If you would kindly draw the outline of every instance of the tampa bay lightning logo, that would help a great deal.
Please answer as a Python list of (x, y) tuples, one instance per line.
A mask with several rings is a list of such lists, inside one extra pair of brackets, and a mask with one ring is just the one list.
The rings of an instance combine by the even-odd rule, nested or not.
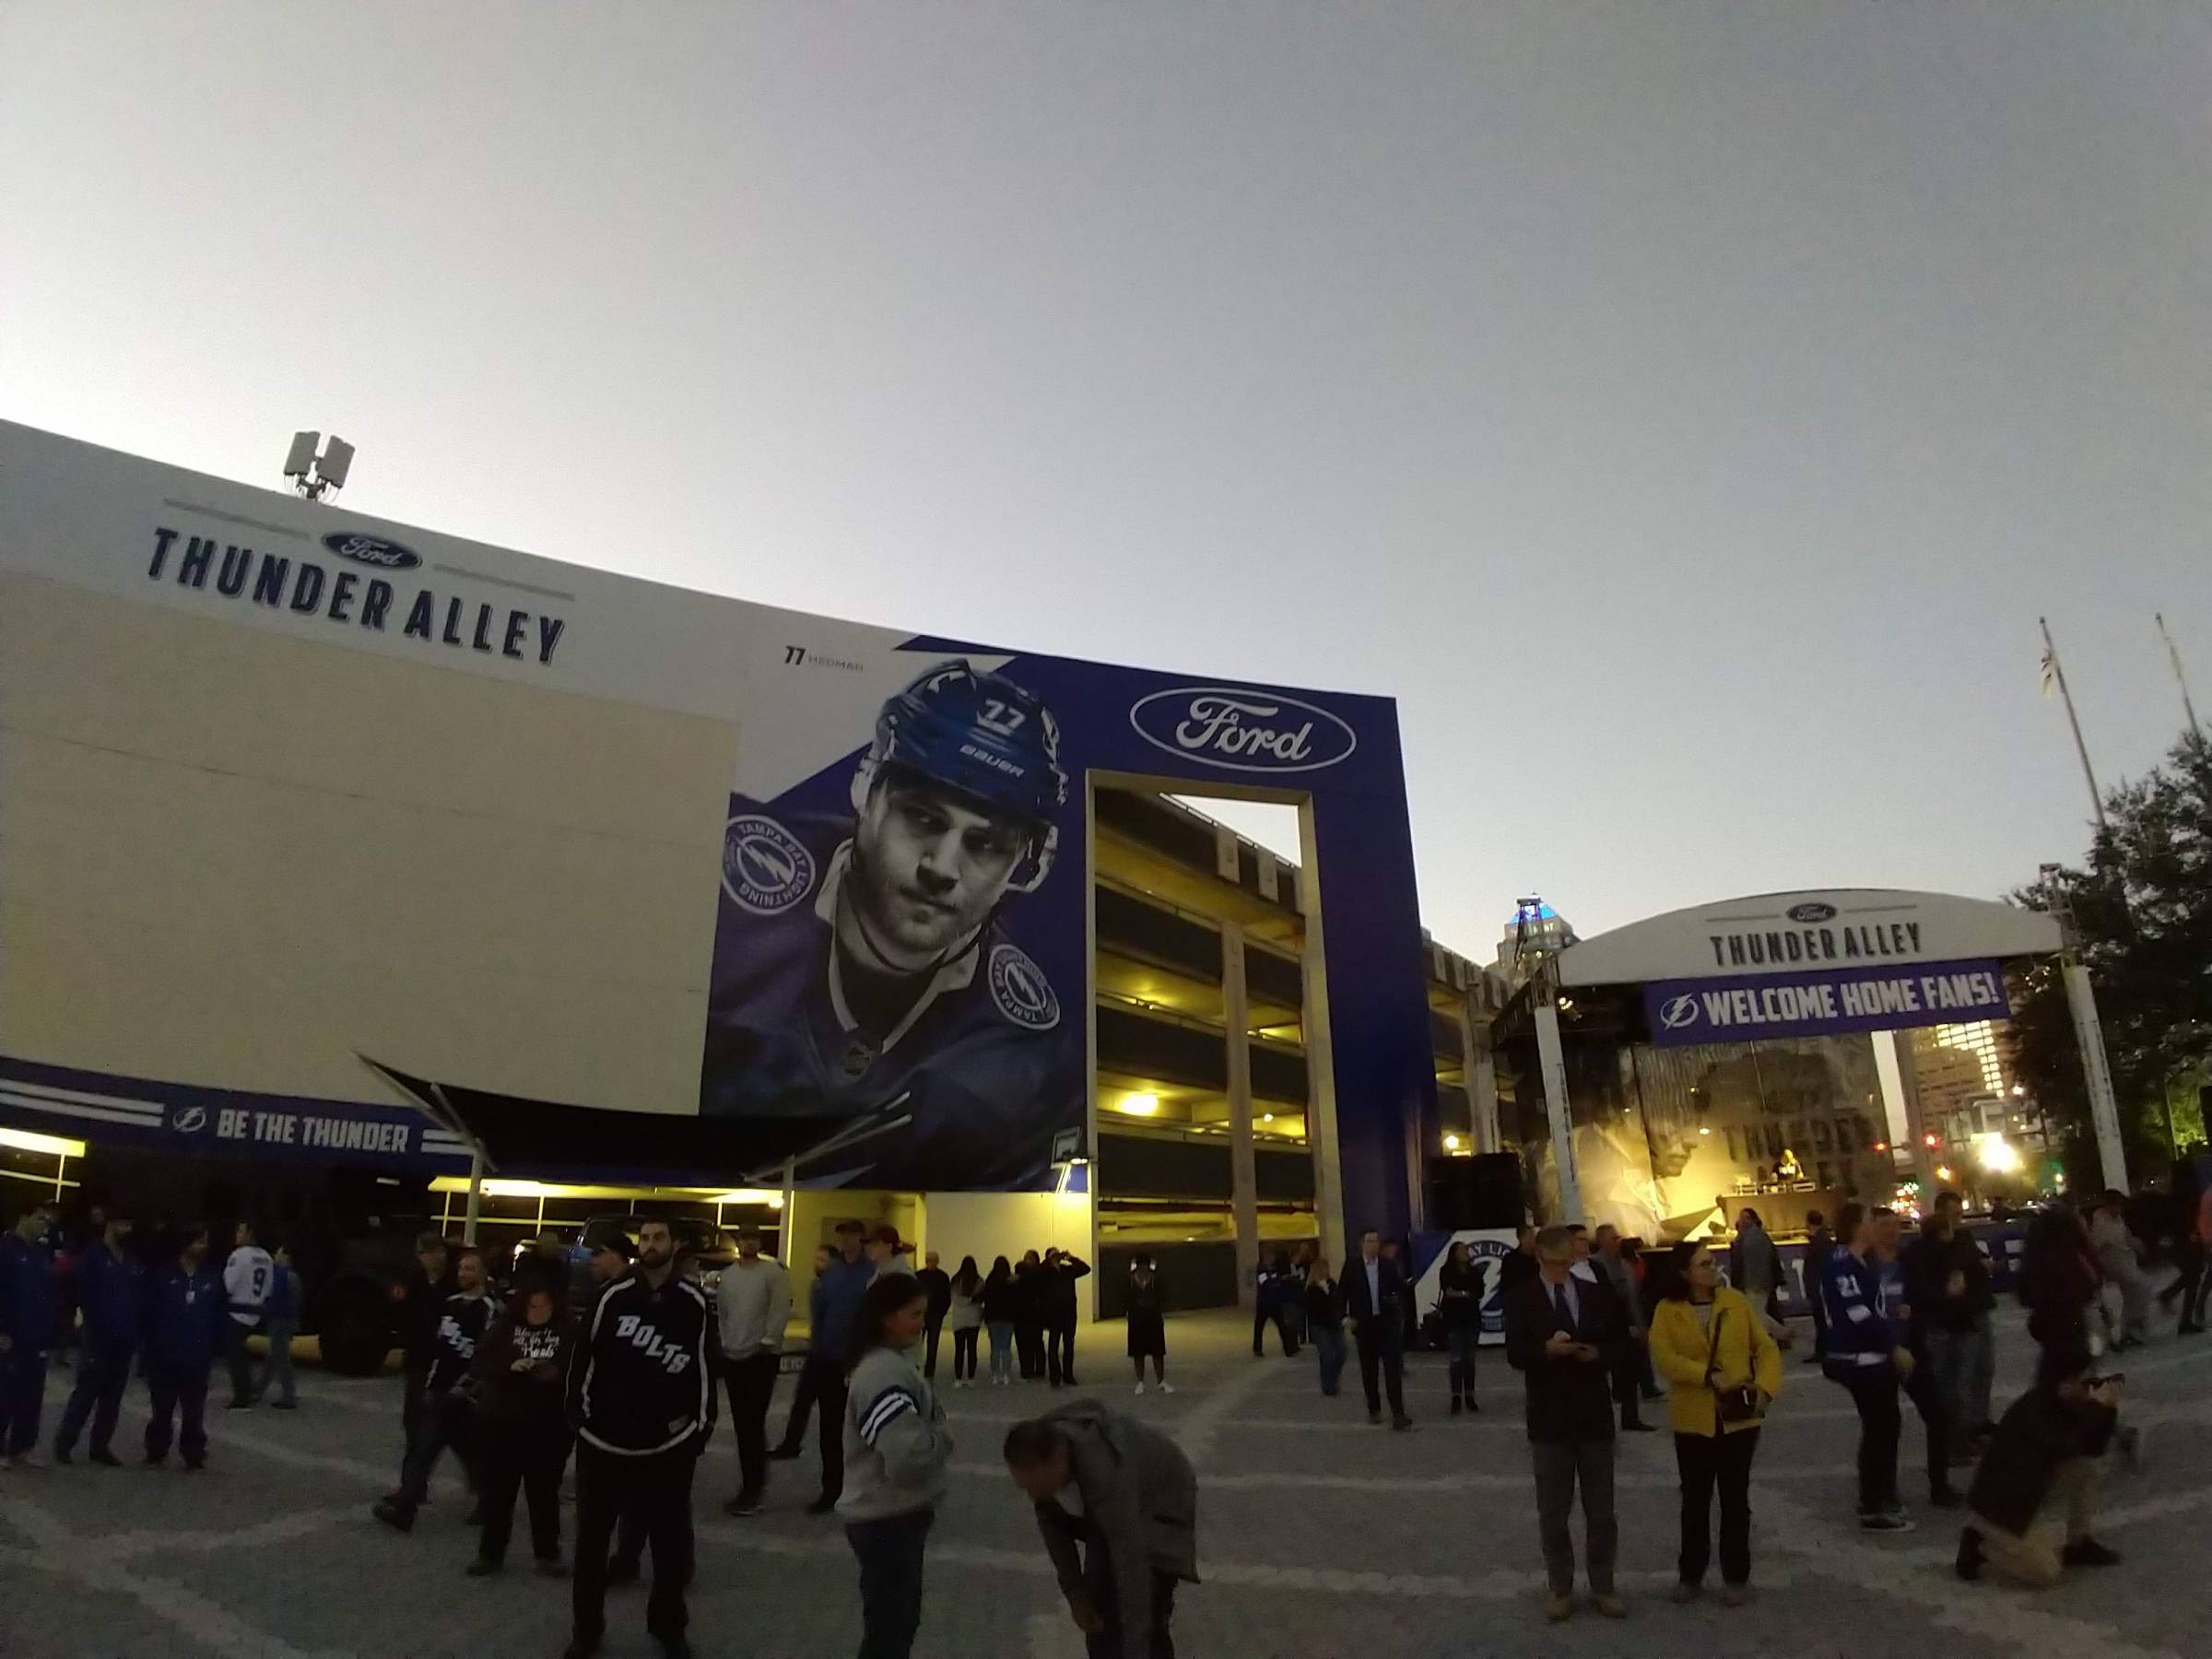
[(723, 857), (723, 888), (733, 902), (759, 915), (774, 915), (803, 900), (814, 888), (816, 861), (805, 845), (773, 819), (755, 813), (734, 817), (727, 825)]
[(207, 1116), (206, 1108), (195, 1105), (189, 1105), (176, 1109), (171, 1119), (170, 1126), (173, 1132), (187, 1135), (200, 1133), (206, 1126)]
[(1660, 1018), (1663, 1028), (1671, 1030), (1681, 1030), (1695, 1024), (1700, 1017), (1700, 1010), (1697, 997), (1690, 994), (1682, 994), (1668, 999), (1660, 1008)]
[(1060, 1004), (1041, 970), (1024, 952), (1007, 942), (994, 947), (988, 967), (988, 982), (994, 1005), (1006, 1018), (1027, 1029), (1042, 1031), (1057, 1026), (1061, 1017)]

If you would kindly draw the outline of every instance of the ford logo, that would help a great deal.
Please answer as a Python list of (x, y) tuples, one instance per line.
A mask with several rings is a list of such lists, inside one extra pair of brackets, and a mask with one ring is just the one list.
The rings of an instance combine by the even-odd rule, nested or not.
[(1341, 763), (1356, 750), (1357, 737), (1349, 725), (1336, 715), (1291, 697), (1223, 687), (1185, 687), (1154, 693), (1137, 700), (1129, 712), (1132, 726), (1147, 743), (1172, 755), (1224, 770), (1254, 773), (1292, 773), (1316, 771)]
[(1800, 904), (1791, 908), (1787, 912), (1788, 919), (1797, 924), (1814, 924), (1827, 922), (1833, 919), (1838, 913), (1835, 906), (1823, 902), (1814, 901)]
[(330, 551), (343, 558), (392, 570), (413, 569), (423, 563), (420, 557), (410, 549), (382, 537), (356, 532), (335, 532), (323, 536), (323, 545)]

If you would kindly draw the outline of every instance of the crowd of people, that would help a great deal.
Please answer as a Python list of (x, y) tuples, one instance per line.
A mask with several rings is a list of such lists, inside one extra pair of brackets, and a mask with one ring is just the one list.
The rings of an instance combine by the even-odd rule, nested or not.
[[(840, 1223), (806, 1290), (811, 1334), (781, 1441), (771, 1450), (767, 1428), (794, 1300), (787, 1272), (748, 1229), (711, 1291), (687, 1265), (668, 1223), (648, 1218), (635, 1231), (588, 1231), (581, 1250), (547, 1234), (494, 1275), (482, 1252), (426, 1232), (394, 1302), (405, 1358), (399, 1478), (372, 1509), (384, 1525), (410, 1532), (449, 1449), (473, 1497), (471, 1575), (502, 1571), (521, 1501), (537, 1572), (571, 1581), (571, 1659), (597, 1651), (608, 1590), (653, 1571), (645, 1624), (667, 1653), (687, 1653), (694, 1474), (725, 1401), (740, 1470), (728, 1515), (760, 1514), (773, 1461), (796, 1459), (815, 1421), (822, 1482), (808, 1512), (841, 1521), (858, 1567), (865, 1659), (908, 1653), (920, 1621), (926, 1547), (953, 1446), (935, 1383), (948, 1326), (953, 1388), (977, 1384), (985, 1336), (993, 1384), (1074, 1388), (1077, 1283), (1091, 1267), (1064, 1250), (920, 1265), (888, 1224)], [(2029, 1391), (1994, 1417), (1995, 1274), (1947, 1192), (1908, 1241), (1901, 1216), (1855, 1203), (1813, 1223), (1804, 1278), (1814, 1315), (1813, 1362), (1849, 1395), (1859, 1419), (1856, 1524), (1873, 1534), (1912, 1530), (1898, 1485), (1903, 1402), (1923, 1419), (1930, 1508), (1961, 1512), (1956, 1571), (2041, 1585), (2119, 1559), (2093, 1532), (2098, 1469), (2109, 1448), (2133, 1453), (2112, 1356), (2147, 1339), (2153, 1303), (2179, 1304), (2178, 1333), (2200, 1330), (2210, 1199), (2176, 1245), (2176, 1283), (2156, 1298), (2121, 1194), (2030, 1212), (2017, 1282), (2039, 1359)], [(1783, 1379), (1782, 1256), (1754, 1211), (1743, 1211), (1725, 1255), (1698, 1238), (1654, 1255), (1609, 1227), (1524, 1227), (1494, 1272), (1454, 1241), (1438, 1265), (1434, 1312), (1451, 1413), (1473, 1412), (1485, 1306), (1501, 1322), (1507, 1362), (1521, 1374), (1549, 1618), (1572, 1617), (1578, 1571), (1601, 1615), (1623, 1618), (1613, 1477), (1617, 1435), (1650, 1430), (1641, 1407), (1665, 1397), (1681, 1496), (1675, 1599), (1700, 1598), (1717, 1547), (1721, 1601), (1735, 1606), (1751, 1594), (1751, 1469)], [(233, 1410), (291, 1409), (301, 1286), (285, 1248), (239, 1223), (219, 1263), (206, 1228), (177, 1229), (141, 1253), (127, 1215), (94, 1213), (58, 1268), (52, 1206), (32, 1205), (0, 1241), (0, 1455), (13, 1467), (36, 1460), (49, 1356), (74, 1335), (75, 1379), (51, 1445), (54, 1463), (120, 1464), (112, 1441), (131, 1376), (148, 1388), (144, 1461), (205, 1466), (208, 1381), (224, 1366)], [(1002, 1448), (1091, 1653), (1126, 1659), (1168, 1653), (1175, 1587), (1195, 1576), (1195, 1479), (1171, 1439), (1091, 1399), (1077, 1399), (1015, 1426)], [(1256, 1273), (1255, 1356), (1271, 1324), (1286, 1358), (1314, 1349), (1322, 1394), (1334, 1396), (1354, 1352), (1371, 1422), (1410, 1430), (1404, 1361), (1417, 1331), (1412, 1266), (1402, 1247), (1370, 1230), (1340, 1273), (1312, 1251), (1271, 1253)], [(1155, 1259), (1138, 1253), (1121, 1292), (1135, 1391), (1166, 1390), (1167, 1288)], [(574, 1458), (573, 1564), (561, 1554), (562, 1486)], [(2063, 1511), (2064, 1547), (2039, 1541), (2038, 1516)]]
[[(72, 1464), (81, 1437), (90, 1464), (112, 1467), (123, 1462), (112, 1444), (123, 1402), (134, 1373), (147, 1383), (150, 1416), (142, 1444), (145, 1463), (160, 1466), (174, 1449), (188, 1472), (205, 1467), (207, 1444), (204, 1422), (210, 1375), (219, 1360), (229, 1371), (231, 1410), (249, 1409), (263, 1401), (282, 1411), (297, 1405), (290, 1346), (299, 1324), (301, 1285), (286, 1248), (265, 1249), (248, 1222), (236, 1225), (228, 1254), (218, 1260), (206, 1227), (166, 1228), (142, 1250), (135, 1241), (135, 1218), (110, 1208), (90, 1211), (74, 1242), (62, 1238), (57, 1206), (36, 1202), (20, 1212), (0, 1241), (0, 1468), (37, 1465), (49, 1366), (58, 1359), (74, 1364), (74, 1381), (51, 1447), (53, 1463)], [(266, 1356), (257, 1374), (246, 1340), (257, 1331), (266, 1335)]]

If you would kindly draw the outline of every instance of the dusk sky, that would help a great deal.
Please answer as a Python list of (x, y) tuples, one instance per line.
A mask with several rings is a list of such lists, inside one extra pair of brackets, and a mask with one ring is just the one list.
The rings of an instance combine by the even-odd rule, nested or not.
[(126, 6), (0, 1), (0, 417), (271, 487), (294, 429), (335, 430), (360, 447), (345, 506), (568, 559), (781, 605), (1015, 647), (1398, 699), (1426, 921), (1441, 941), (1488, 960), (1516, 895), (1541, 891), (1586, 935), (1680, 904), (1791, 886), (1899, 885), (1993, 896), (2085, 851), (2088, 802), (2060, 706), (2037, 695), (2038, 614), (2049, 614), (2102, 782), (2141, 774), (2179, 734), (2181, 701), (2151, 619), (2160, 607), (2212, 710), (2212, 18), (2186, 5), (1823, 4), (1072, 5)]

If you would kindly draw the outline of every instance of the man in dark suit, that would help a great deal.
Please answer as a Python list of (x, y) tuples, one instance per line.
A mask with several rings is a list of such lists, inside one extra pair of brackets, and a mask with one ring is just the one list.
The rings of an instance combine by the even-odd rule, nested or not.
[(1555, 1622), (1571, 1616), (1575, 1565), (1570, 1519), (1578, 1484), (1585, 1520), (1586, 1569), (1596, 1606), (1606, 1617), (1625, 1618), (1627, 1610), (1613, 1583), (1618, 1534), (1614, 1501), (1614, 1414), (1610, 1381), (1628, 1340), (1625, 1312), (1611, 1288), (1573, 1275), (1573, 1241), (1567, 1228), (1547, 1227), (1535, 1238), (1538, 1274), (1515, 1286), (1506, 1300), (1505, 1324), (1509, 1361), (1524, 1375), (1527, 1428), (1536, 1488), (1540, 1531), (1550, 1591), (1547, 1615)]
[(1379, 1232), (1370, 1228), (1359, 1236), (1360, 1257), (1346, 1269), (1339, 1285), (1348, 1322), (1352, 1323), (1371, 1422), (1380, 1424), (1382, 1394), (1378, 1383), (1378, 1371), (1391, 1407), (1394, 1430), (1404, 1431), (1413, 1427), (1404, 1406), (1401, 1304), (1406, 1277), (1398, 1265), (1382, 1257)]

